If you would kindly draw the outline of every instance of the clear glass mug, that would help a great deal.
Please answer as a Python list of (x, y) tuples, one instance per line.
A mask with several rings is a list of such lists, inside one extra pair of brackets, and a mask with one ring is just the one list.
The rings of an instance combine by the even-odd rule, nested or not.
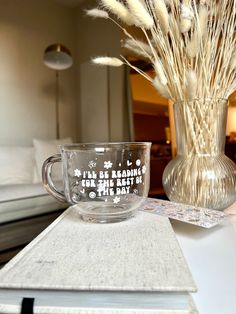
[[(78, 210), (83, 220), (98, 222), (102, 223), (120, 221), (128, 218), (134, 215), (138, 208), (148, 195), (149, 190), (150, 172), (150, 153), (151, 143), (145, 142), (141, 143), (129, 142), (124, 143), (99, 143), (79, 144), (59, 145), (61, 154), (49, 157), (44, 163), (42, 171), (43, 181), (46, 190), (58, 200), (72, 204), (78, 204)], [(63, 193), (56, 188), (51, 176), (53, 164), (57, 162), (62, 162), (62, 167), (64, 190)]]

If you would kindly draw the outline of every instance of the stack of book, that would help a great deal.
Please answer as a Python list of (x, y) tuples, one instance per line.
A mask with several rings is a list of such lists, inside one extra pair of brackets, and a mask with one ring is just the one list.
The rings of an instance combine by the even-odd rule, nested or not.
[(0, 313), (20, 313), (22, 298), (34, 298), (34, 313), (66, 313), (117, 313), (197, 313), (189, 293), (197, 290), (172, 228), (167, 218), (143, 212), (139, 212), (135, 217), (122, 222), (110, 224), (96, 224), (84, 222), (80, 219), (76, 205), (67, 210), (14, 258), (0, 271)]

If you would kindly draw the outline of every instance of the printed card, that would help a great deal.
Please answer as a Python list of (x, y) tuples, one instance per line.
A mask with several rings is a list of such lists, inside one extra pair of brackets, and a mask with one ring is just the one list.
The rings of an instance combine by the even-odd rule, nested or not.
[(143, 205), (142, 208), (144, 211), (168, 217), (169, 218), (185, 222), (191, 224), (206, 228), (210, 228), (220, 223), (226, 216), (225, 212), (210, 209), (197, 207), (189, 205), (162, 200), (158, 199), (148, 198)]

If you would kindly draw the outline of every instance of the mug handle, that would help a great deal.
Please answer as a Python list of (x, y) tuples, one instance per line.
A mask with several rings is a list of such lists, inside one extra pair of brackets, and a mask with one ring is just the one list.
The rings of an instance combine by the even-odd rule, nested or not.
[(56, 189), (51, 176), (53, 164), (57, 162), (61, 162), (61, 155), (59, 154), (55, 154), (57, 155), (54, 155), (45, 160), (42, 167), (42, 178), (43, 184), (48, 193), (50, 193), (53, 197), (62, 202), (67, 202), (67, 200), (64, 194)]

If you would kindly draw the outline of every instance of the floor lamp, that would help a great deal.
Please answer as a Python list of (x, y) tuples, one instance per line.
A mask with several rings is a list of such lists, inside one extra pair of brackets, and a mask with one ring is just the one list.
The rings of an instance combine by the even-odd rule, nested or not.
[(52, 44), (45, 49), (43, 57), (43, 61), (45, 65), (51, 69), (55, 70), (56, 78), (56, 91), (55, 100), (56, 122), (56, 138), (59, 139), (60, 137), (59, 114), (59, 71), (64, 70), (65, 70), (71, 67), (73, 63), (73, 60), (70, 52), (68, 48), (61, 44)]

